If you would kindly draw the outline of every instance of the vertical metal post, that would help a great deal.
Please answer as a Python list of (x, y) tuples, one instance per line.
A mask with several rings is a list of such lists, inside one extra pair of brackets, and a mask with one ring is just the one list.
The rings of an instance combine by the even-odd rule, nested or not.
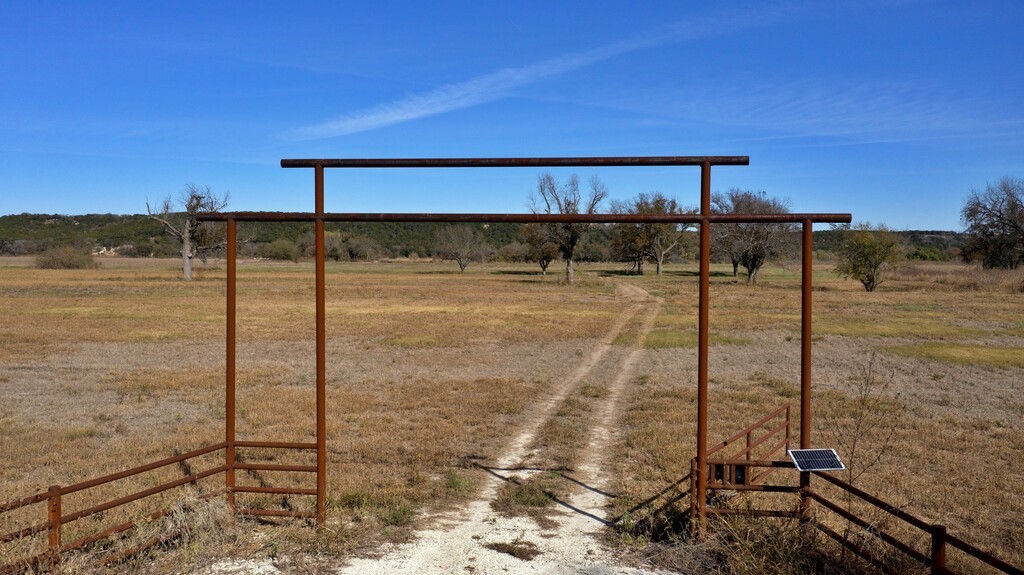
[[(690, 474), (690, 508), (691, 520), (694, 520), (696, 516), (696, 497), (694, 496), (695, 492), (696, 470), (696, 458), (691, 459)], [(690, 522), (696, 525), (694, 521)]]
[(932, 525), (931, 532), (931, 558), (930, 573), (934, 575), (943, 575), (947, 573), (946, 566), (946, 527), (942, 525)]
[(50, 559), (53, 570), (58, 570), (61, 561), (60, 552), (60, 548), (62, 543), (61, 532), (61, 517), (62, 513), (61, 508), (61, 488), (55, 485), (48, 488), (48, 503), (47, 512), (49, 528), (49, 533), (48, 548), (51, 555)]
[(786, 427), (785, 430), (785, 448), (787, 451), (791, 449), (791, 409), (789, 404), (786, 405), (785, 414)]
[[(812, 306), (812, 278), (813, 266), (812, 222), (807, 220), (803, 222), (802, 237), (802, 272), (801, 295), (802, 306), (801, 317), (801, 367), (800, 418), (800, 449), (811, 449), (811, 389), (812, 385), (811, 370)], [(808, 518), (812, 500), (802, 492), (800, 510), (802, 519)], [(800, 475), (800, 487), (806, 489), (810, 484), (810, 473), (803, 471)]]
[[(325, 520), (326, 486), (326, 367), (325, 294), (325, 232), (323, 219), (318, 217), (315, 222), (315, 248), (316, 334), (316, 450), (317, 484), (316, 517), (317, 525), (322, 527)], [(316, 214), (321, 217), (324, 212), (324, 167), (318, 163), (315, 167), (315, 202)]]
[(236, 509), (234, 489), (235, 485), (235, 452), (236, 380), (236, 336), (237, 252), (237, 221), (230, 218), (227, 222), (227, 233), (226, 324), (226, 352), (225, 421), (226, 461), (225, 486), (227, 491), (226, 498), (230, 510), (233, 514)]
[(696, 500), (697, 527), (698, 533), (703, 532), (705, 517), (707, 474), (708, 395), (709, 302), (710, 264), (710, 224), (706, 218), (710, 213), (710, 176), (711, 166), (709, 162), (701, 163), (701, 215), (705, 218), (700, 225), (699, 309), (698, 346), (697, 434), (696, 479), (696, 491), (690, 495)]

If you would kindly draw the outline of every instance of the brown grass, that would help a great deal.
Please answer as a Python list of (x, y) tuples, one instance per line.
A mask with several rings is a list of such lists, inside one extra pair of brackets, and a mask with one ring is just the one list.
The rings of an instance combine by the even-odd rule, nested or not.
[[(474, 496), (484, 476), (465, 461), (496, 456), (556, 382), (572, 370), (621, 310), (611, 279), (588, 278), (582, 287), (569, 289), (552, 276), (495, 273), (495, 266), (473, 266), (463, 275), (448, 274), (449, 265), (417, 264), (331, 264), (328, 269), (329, 530), (319, 534), (292, 522), (268, 529), (258, 542), (227, 528), (221, 541), (186, 541), (183, 552), (149, 560), (152, 572), (185, 571), (221, 555), (275, 557), (292, 566), (318, 558), (327, 562), (408, 537), (424, 510), (449, 507)], [(212, 265), (192, 285), (179, 282), (173, 262), (106, 260), (100, 270), (59, 271), (0, 264), (0, 482), (5, 498), (77, 481), (223, 440), (224, 271)], [(1019, 564), (1024, 563), (1024, 504), (1014, 491), (1023, 483), (1021, 431), (1024, 427), (1024, 367), (1013, 360), (1024, 345), (1021, 293), (1012, 274), (992, 276), (951, 263), (902, 271), (872, 294), (821, 269), (815, 273), (815, 410), (844, 413), (853, 400), (851, 381), (874, 352), (895, 370), (891, 392), (906, 408), (895, 430), (896, 448), (860, 480), (863, 486)], [(639, 344), (637, 328), (628, 326), (615, 344), (647, 349), (624, 401), (610, 490), (619, 494), (609, 515), (619, 515), (687, 474), (694, 449), (696, 285), (692, 266), (669, 269), (665, 277), (629, 278), (666, 301), (653, 331)], [(313, 311), (311, 266), (242, 263), (239, 284), (239, 438), (305, 442), (313, 439)], [(716, 274), (712, 284), (711, 440), (720, 439), (782, 402), (793, 402), (799, 383), (799, 272), (769, 267), (755, 287)], [(572, 467), (594, 418), (590, 405), (601, 400), (604, 382), (599, 378), (581, 383), (541, 428), (534, 451), (543, 467)], [(171, 468), (67, 502), (70, 510), (179, 476), (182, 470)], [(642, 546), (677, 532), (670, 506), (629, 544)], [(279, 463), (309, 463), (309, 454), (246, 450), (242, 457)], [(311, 478), (272, 473), (241, 480), (308, 487)], [(104, 526), (151, 507), (140, 504), (103, 517)], [(813, 435), (819, 446), (831, 440), (819, 417)], [(869, 451), (885, 438), (869, 429), (862, 445)], [(281, 505), (282, 497), (249, 497), (243, 502)], [(309, 510), (310, 499), (290, 496), (286, 505)], [(731, 554), (750, 534), (720, 544)], [(13, 519), (40, 519), (38, 505)], [(0, 545), (0, 561), (20, 548)], [(194, 463), (195, 467), (218, 465), (215, 456)], [(635, 510), (630, 519), (640, 525), (645, 510)], [(216, 490), (219, 482), (207, 481), (199, 489)], [(173, 506), (181, 493), (163, 501)]]

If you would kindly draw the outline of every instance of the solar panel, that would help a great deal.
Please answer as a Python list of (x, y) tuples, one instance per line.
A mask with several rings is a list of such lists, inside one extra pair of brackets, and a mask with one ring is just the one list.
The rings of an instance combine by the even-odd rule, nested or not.
[(846, 468), (839, 458), (834, 449), (799, 449), (795, 450), (788, 450), (789, 455), (795, 464), (798, 470), (803, 472), (816, 471), (832, 471), (845, 470)]

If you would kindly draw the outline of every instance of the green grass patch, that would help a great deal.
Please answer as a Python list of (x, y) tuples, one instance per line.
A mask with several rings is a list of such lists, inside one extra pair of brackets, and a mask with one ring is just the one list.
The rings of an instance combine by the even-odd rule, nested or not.
[(514, 475), (510, 477), (508, 481), (500, 487), (492, 504), (494, 510), (510, 515), (532, 515), (552, 505), (556, 496), (557, 483), (559, 479), (558, 474), (544, 473), (525, 479)]
[[(654, 329), (643, 337), (633, 331), (624, 331), (615, 338), (612, 345), (629, 346), (635, 347), (639, 344), (648, 349), (695, 348), (698, 343), (698, 335), (696, 331), (690, 330), (666, 329)], [(710, 345), (745, 345), (751, 343), (747, 339), (712, 333), (710, 337)]]
[(1024, 349), (1017, 347), (1001, 347), (982, 345), (931, 343), (898, 346), (887, 349), (893, 353), (904, 356), (921, 357), (933, 360), (964, 365), (976, 365), (1003, 368), (1024, 368)]
[(814, 331), (818, 334), (838, 335), (849, 337), (914, 337), (928, 339), (974, 337), (985, 335), (981, 330), (953, 325), (947, 322), (910, 315), (890, 315), (877, 315), (872, 319), (854, 319), (839, 317), (828, 317), (814, 322)]

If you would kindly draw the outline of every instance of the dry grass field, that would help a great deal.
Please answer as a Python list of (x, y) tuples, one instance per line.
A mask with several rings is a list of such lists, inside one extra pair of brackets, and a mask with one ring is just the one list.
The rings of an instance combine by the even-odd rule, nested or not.
[[(694, 453), (696, 357), (696, 266), (670, 266), (664, 277), (623, 275), (616, 265), (584, 267), (582, 285), (569, 287), (529, 266), (473, 265), (460, 275), (453, 264), (418, 263), (328, 264), (327, 291), (329, 529), (317, 534), (294, 523), (264, 527), (261, 535), (219, 528), (178, 552), (147, 561), (145, 571), (187, 571), (217, 555), (290, 557), (296, 570), (314, 570), (410, 537), (429, 511), (452, 507), (474, 498), (487, 474), (472, 464), (494, 462), (520, 428), (535, 426), (529, 464), (569, 472), (593, 455), (592, 428), (603, 428), (614, 495), (608, 514), (615, 517), (687, 474)], [(989, 274), (952, 263), (909, 266), (873, 294), (820, 268), (815, 274), (814, 443), (837, 448), (857, 474), (857, 485), (906, 508), (1019, 565), (1024, 564), (1024, 469), (1024, 297), (1021, 274)], [(0, 501), (97, 476), (223, 440), (224, 270), (216, 264), (199, 271), (197, 282), (183, 284), (172, 261), (108, 259), (98, 270), (37, 270), (26, 260), (0, 259)], [(238, 439), (312, 441), (314, 429), (313, 277), (311, 264), (241, 262), (238, 287)], [(799, 401), (799, 270), (793, 265), (764, 269), (758, 286), (747, 286), (716, 265), (712, 276), (711, 440), (723, 438), (781, 403)], [(617, 383), (599, 369), (572, 376), (606, 337), (615, 353), (633, 362), (628, 381)], [(683, 561), (661, 546), (647, 545), (659, 533), (638, 531), (614, 540), (626, 553), (669, 568)], [(267, 473), (238, 481), (312, 487), (313, 478)], [(500, 494), (510, 514), (531, 506), (528, 488)], [(243, 455), (288, 463), (307, 458), (249, 451)], [(573, 485), (551, 474), (546, 491), (572, 490)], [(293, 496), (283, 503), (291, 509), (309, 509), (313, 501)], [(554, 397), (559, 407), (542, 418), (538, 406)], [(0, 560), (26, 548), (0, 545)], [(134, 507), (101, 518), (112, 525)], [(219, 483), (203, 480), (194, 490), (211, 491)], [(90, 504), (67, 497), (68, 511)], [(625, 298), (644, 291), (652, 300)], [(165, 469), (164, 480), (183, 469)], [(157, 475), (138, 478), (143, 487)], [(211, 510), (203, 520), (220, 521)]]

